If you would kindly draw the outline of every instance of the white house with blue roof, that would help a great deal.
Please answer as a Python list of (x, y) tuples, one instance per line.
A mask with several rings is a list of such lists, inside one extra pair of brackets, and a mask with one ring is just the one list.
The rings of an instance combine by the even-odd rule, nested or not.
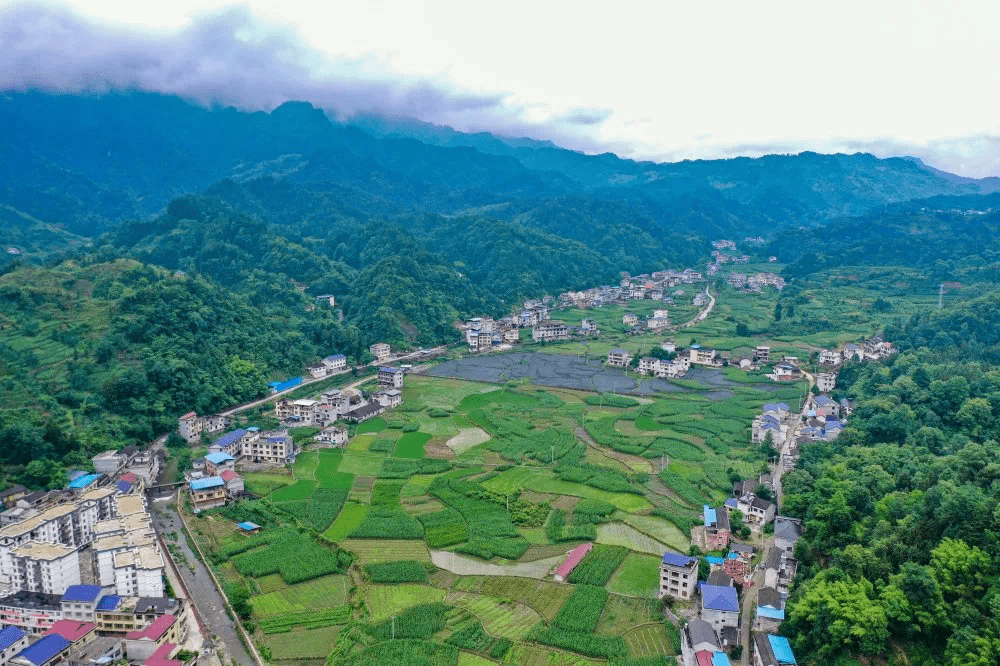
[(235, 460), (234, 456), (222, 451), (209, 453), (205, 456), (206, 468), (209, 474), (218, 475), (225, 471), (234, 471)]
[(10, 663), (16, 666), (48, 666), (62, 662), (68, 655), (72, 644), (65, 638), (57, 634), (48, 634), (24, 649), (11, 659)]
[(95, 607), (101, 597), (111, 592), (111, 588), (105, 588), (99, 585), (72, 585), (66, 589), (60, 600), (63, 619), (93, 622)]
[(24, 630), (19, 627), (13, 626), (8, 626), (0, 630), (0, 666), (7, 664), (11, 658), (23, 650), (28, 644), (28, 635)]
[(728, 586), (710, 585), (706, 583), (701, 583), (700, 590), (702, 598), (701, 605), (701, 618), (713, 626), (717, 631), (724, 627), (739, 627), (739, 614), (740, 610), (738, 594), (734, 586)]
[(699, 564), (696, 558), (668, 552), (663, 555), (660, 572), (660, 586), (659, 597), (670, 596), (682, 599), (692, 599), (697, 588)]

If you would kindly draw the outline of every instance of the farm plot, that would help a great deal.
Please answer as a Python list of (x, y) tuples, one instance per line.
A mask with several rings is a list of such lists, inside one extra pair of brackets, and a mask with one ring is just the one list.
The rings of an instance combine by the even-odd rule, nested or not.
[(433, 550), (431, 554), (431, 561), (438, 567), (460, 575), (511, 576), (540, 579), (545, 577), (564, 557), (558, 556), (530, 562), (519, 562), (507, 564), (496, 564), (465, 556), (449, 551)]
[(271, 634), (267, 636), (266, 642), (275, 661), (288, 660), (325, 659), (342, 627), (336, 626)]
[(368, 506), (364, 504), (348, 503), (344, 507), (334, 522), (322, 535), (332, 541), (339, 542), (343, 540), (361, 524), (368, 510)]
[(622, 546), (638, 552), (661, 555), (665, 552), (673, 549), (628, 525), (621, 523), (608, 523), (597, 526), (597, 543)]
[(641, 532), (653, 538), (657, 541), (663, 543), (680, 552), (686, 552), (690, 545), (690, 536), (682, 532), (678, 527), (666, 520), (657, 516), (650, 516), (630, 514), (616, 514), (612, 517), (621, 520)]
[(476, 446), (487, 442), (490, 438), (489, 434), (477, 427), (471, 428), (462, 428), (459, 433), (447, 440), (446, 444), (457, 456)]
[(320, 453), (318, 467), (315, 471), (315, 477), (319, 483), (319, 488), (338, 489), (349, 490), (352, 486), (354, 475), (348, 472), (337, 470), (343, 461), (344, 453), (338, 450)]
[(342, 575), (330, 575), (299, 584), (286, 586), (270, 592), (253, 597), (251, 601), (255, 615), (260, 617), (300, 612), (341, 606), (347, 602), (350, 583), (349, 577)]
[(290, 475), (286, 474), (280, 474), (248, 472), (244, 474), (247, 489), (256, 495), (267, 497), (275, 490), (294, 483), (295, 479)]
[(431, 557), (423, 541), (383, 539), (379, 540), (348, 540), (341, 541), (341, 546), (358, 556), (361, 565), (373, 562), (404, 560), (413, 560), (423, 562), (431, 562)]
[(302, 479), (290, 485), (285, 486), (271, 492), (271, 498), (274, 502), (297, 500), (303, 500), (309, 497), (312, 493), (316, 484), (314, 480)]
[(375, 440), (375, 434), (363, 434), (355, 436), (348, 444), (347, 449), (353, 451), (368, 451)]
[(610, 581), (607, 587), (613, 593), (622, 595), (649, 598), (658, 591), (661, 556), (636, 553), (630, 553)]
[(506, 493), (521, 489), (528, 489), (543, 493), (574, 496), (589, 499), (596, 499), (606, 501), (627, 512), (638, 512), (649, 508), (650, 504), (643, 496), (627, 493), (613, 493), (579, 483), (559, 480), (549, 469), (514, 468), (506, 471), (484, 483), (484, 487), (495, 492)]
[(524, 637), (532, 627), (540, 621), (541, 617), (538, 612), (526, 605), (493, 597), (466, 592), (450, 592), (445, 599), (445, 603), (463, 608), (476, 615), (482, 623), (486, 632), (495, 637), (518, 640)]
[(625, 633), (624, 637), (630, 653), (633, 657), (646, 657), (669, 656), (675, 654), (662, 623), (653, 623), (634, 628)]
[(387, 619), (408, 608), (422, 604), (439, 603), (444, 599), (445, 591), (425, 585), (373, 585), (368, 589), (367, 602), (372, 622), (377, 622)]
[(430, 434), (419, 432), (412, 432), (404, 434), (397, 440), (393, 456), (401, 458), (413, 458), (415, 459), (424, 457), (424, 448), (426, 444), (431, 438)]
[(376, 476), (386, 456), (368, 452), (347, 450), (342, 452), (343, 458), (337, 468), (337, 471), (360, 476)]
[(517, 577), (488, 577), (483, 580), (479, 588), (482, 594), (511, 600), (521, 603), (530, 607), (540, 614), (546, 621), (552, 621), (574, 590), (571, 586), (548, 582)]

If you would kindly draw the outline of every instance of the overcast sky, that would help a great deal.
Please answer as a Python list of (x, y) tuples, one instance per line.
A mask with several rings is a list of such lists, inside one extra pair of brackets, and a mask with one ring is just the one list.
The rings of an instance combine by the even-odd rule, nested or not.
[(0, 88), (44, 87), (63, 91), (129, 87), (177, 93), (204, 103), (232, 104), (247, 109), (269, 109), (288, 99), (306, 99), (343, 117), (362, 111), (411, 116), (461, 129), (530, 136), (588, 152), (612, 151), (626, 157), (667, 161), (807, 151), (916, 155), (935, 167), (970, 176), (1000, 175), (1000, 1), (877, 0), (826, 2), (743, 1), (559, 2), (554, 0), (349, 2), (305, 0), (251, 1), (235, 5), (213, 0), (70, 0), (61, 4), (0, 3)]

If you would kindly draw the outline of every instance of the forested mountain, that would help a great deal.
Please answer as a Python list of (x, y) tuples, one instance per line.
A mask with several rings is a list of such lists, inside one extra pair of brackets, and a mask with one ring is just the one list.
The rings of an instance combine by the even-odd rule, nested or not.
[(998, 281), (998, 262), (1000, 258), (1000, 193), (982, 196), (938, 197), (897, 204), (861, 216), (838, 219), (820, 228), (797, 232), (794, 243), (784, 239), (775, 240), (765, 251), (777, 256), (786, 266), (784, 275), (798, 277), (841, 266), (903, 265), (925, 269), (928, 277), (942, 281)]
[(796, 544), (796, 554), (805, 566), (789, 602), (782, 632), (793, 638), (796, 651), (822, 664), (834, 664), (847, 652), (870, 658), (896, 653), (888, 663), (909, 663), (918, 666), (988, 666), (1000, 662), (1000, 467), (996, 462), (1000, 424), (1000, 373), (994, 368), (1000, 357), (1000, 344), (995, 323), (1000, 315), (1000, 298), (995, 294), (974, 301), (961, 310), (913, 317), (885, 331), (903, 350), (886, 364), (853, 365), (842, 370), (837, 384), (857, 404), (848, 426), (836, 441), (805, 446), (797, 468), (784, 477), (784, 514), (805, 519), (807, 535)]

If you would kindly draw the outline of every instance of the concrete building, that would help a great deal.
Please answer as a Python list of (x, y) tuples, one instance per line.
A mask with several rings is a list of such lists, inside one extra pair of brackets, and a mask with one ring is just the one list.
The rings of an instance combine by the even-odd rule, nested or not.
[(698, 578), (698, 559), (673, 553), (665, 553), (662, 558), (660, 570), (660, 584), (659, 597), (670, 596), (682, 599), (692, 599), (696, 589)]
[(210, 476), (189, 481), (189, 490), (195, 512), (218, 507), (225, 505), (227, 498), (226, 484), (220, 476)]
[(160, 616), (143, 629), (126, 633), (123, 643), (129, 660), (138, 661), (144, 661), (153, 655), (155, 651), (165, 643), (180, 643), (179, 624), (176, 617), (169, 614)]
[(12, 589), (49, 594), (60, 594), (70, 586), (80, 584), (80, 562), (77, 547), (53, 543), (31, 541), (22, 544), (12, 549), (6, 558), (11, 568), (10, 578)]
[(28, 644), (28, 634), (21, 627), (9, 626), (0, 630), (0, 666), (5, 666), (13, 657), (24, 649)]
[(547, 341), (564, 340), (569, 338), (569, 331), (568, 327), (565, 323), (560, 321), (551, 320), (536, 324), (532, 330), (532, 337), (535, 342)]
[(0, 599), (0, 624), (19, 627), (29, 634), (40, 634), (45, 632), (57, 621), (62, 618), (61, 601), (61, 595), (38, 593), (22, 590)]
[(54, 623), (46, 635), (60, 635), (72, 644), (73, 649), (79, 649), (84, 647), (94, 641), (97, 637), (96, 624), (92, 622), (85, 622), (77, 620), (62, 619)]
[(379, 367), (377, 377), (378, 386), (382, 388), (399, 389), (403, 388), (404, 378), (404, 372), (401, 368), (387, 367)]
[(689, 349), (689, 362), (694, 365), (708, 365), (710, 366), (721, 365), (721, 361), (718, 359), (716, 350), (707, 349), (703, 349), (698, 345), (691, 345)]
[(24, 649), (11, 659), (10, 663), (14, 666), (53, 666), (62, 662), (68, 657), (72, 643), (58, 634), (48, 634)]
[(324, 444), (335, 446), (344, 446), (348, 440), (348, 432), (346, 428), (338, 426), (328, 426), (313, 437), (314, 441)]
[(816, 376), (816, 385), (819, 391), (823, 393), (829, 393), (835, 389), (837, 375), (833, 373), (818, 373)]
[(391, 353), (390, 345), (386, 343), (376, 343), (370, 346), (370, 352), (377, 362), (385, 361), (390, 357)]
[(113, 476), (119, 473), (125, 466), (127, 462), (127, 457), (119, 452), (113, 450), (109, 450), (97, 455), (92, 458), (93, 465), (96, 473)]
[(787, 638), (763, 633), (754, 633), (751, 637), (751, 665), (756, 666), (795, 666), (796, 662), (792, 649)]
[(607, 365), (615, 367), (627, 367), (632, 359), (632, 355), (626, 350), (618, 348), (608, 352), (607, 361)]
[(139, 596), (160, 597), (164, 595), (163, 575), (165, 568), (163, 557), (155, 545), (138, 547), (131, 550), (114, 553), (113, 560), (116, 593), (123, 596)]
[(341, 354), (335, 354), (327, 357), (322, 360), (322, 365), (327, 369), (327, 374), (331, 374), (345, 370), (347, 365), (347, 360), (345, 355)]
[(211, 434), (225, 430), (229, 425), (231, 421), (228, 417), (216, 415), (200, 417), (193, 411), (185, 414), (178, 418), (178, 432), (180, 436), (190, 443), (199, 441), (203, 432)]
[(638, 323), (638, 316), (634, 314), (627, 314), (623, 316), (622, 321), (624, 325), (629, 326), (636, 326)]
[(98, 585), (74, 585), (67, 588), (60, 600), (63, 620), (72, 620), (82, 622), (93, 622), (95, 609), (99, 599), (110, 591)]

